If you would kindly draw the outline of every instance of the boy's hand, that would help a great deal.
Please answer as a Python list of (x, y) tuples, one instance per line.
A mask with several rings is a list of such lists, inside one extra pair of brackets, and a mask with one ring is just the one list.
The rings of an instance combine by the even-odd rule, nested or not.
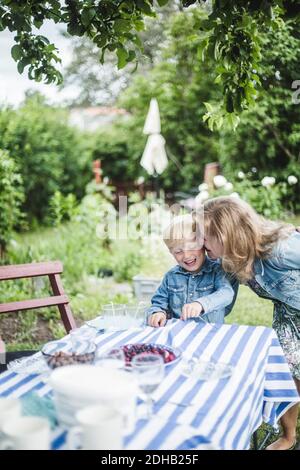
[(167, 317), (165, 313), (163, 312), (156, 312), (149, 317), (148, 324), (153, 327), (161, 327), (165, 326), (167, 319)]
[(186, 320), (189, 318), (198, 317), (201, 313), (203, 310), (203, 309), (202, 305), (198, 302), (194, 302), (186, 304), (185, 304), (182, 309), (182, 311), (180, 319), (182, 320)]

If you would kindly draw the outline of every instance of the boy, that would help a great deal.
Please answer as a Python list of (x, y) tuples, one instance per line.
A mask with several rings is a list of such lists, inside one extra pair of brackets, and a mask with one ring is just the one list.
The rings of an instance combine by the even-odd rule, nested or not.
[(166, 273), (161, 283), (151, 300), (152, 306), (147, 310), (148, 324), (154, 327), (164, 326), (168, 318), (178, 318), (185, 320), (198, 317), (205, 314), (205, 320), (214, 323), (223, 323), (226, 308), (233, 302), (234, 292), (219, 263), (206, 257), (203, 245), (203, 237), (199, 235), (195, 213), (174, 217), (170, 225), (163, 234), (164, 241), (173, 256), (178, 264)]

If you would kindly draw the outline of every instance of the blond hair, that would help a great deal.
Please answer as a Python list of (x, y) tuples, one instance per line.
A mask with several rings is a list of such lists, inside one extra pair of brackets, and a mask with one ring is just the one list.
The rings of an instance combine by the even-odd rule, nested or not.
[(190, 213), (192, 214), (187, 214), (175, 216), (171, 221), (168, 227), (164, 230), (163, 235), (163, 239), (168, 248), (170, 249), (177, 245), (180, 242), (189, 240), (191, 241), (196, 239), (199, 233), (197, 226), (197, 219), (194, 213)]
[(204, 214), (204, 226), (205, 236), (213, 237), (223, 245), (222, 267), (226, 272), (235, 274), (240, 282), (246, 282), (253, 277), (253, 270), (255, 258), (265, 259), (271, 256), (272, 251), (275, 245), (282, 239), (288, 237), (291, 232), (296, 229), (291, 225), (268, 220), (261, 216), (247, 203), (239, 198), (227, 197), (218, 197), (207, 201), (203, 204)]

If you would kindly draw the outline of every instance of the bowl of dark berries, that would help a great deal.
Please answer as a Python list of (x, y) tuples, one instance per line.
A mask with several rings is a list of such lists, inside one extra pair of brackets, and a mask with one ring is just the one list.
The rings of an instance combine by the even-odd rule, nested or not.
[(121, 346), (125, 356), (125, 360), (126, 366), (131, 366), (131, 362), (133, 358), (137, 355), (148, 354), (153, 354), (160, 355), (163, 359), (165, 365), (170, 365), (176, 363), (181, 357), (181, 352), (178, 348), (174, 348), (167, 346), (159, 344), (151, 343), (137, 343), (133, 344), (128, 344)]
[(46, 344), (43, 348), (41, 352), (47, 364), (50, 369), (55, 369), (62, 366), (84, 364), (91, 364), (94, 362), (96, 350), (96, 344), (90, 343), (82, 344), (78, 350), (74, 351), (67, 349), (68, 343), (61, 341), (54, 341)]

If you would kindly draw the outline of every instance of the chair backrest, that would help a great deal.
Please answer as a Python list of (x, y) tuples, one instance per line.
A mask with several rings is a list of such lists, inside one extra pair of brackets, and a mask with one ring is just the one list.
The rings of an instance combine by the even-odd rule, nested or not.
[(67, 333), (72, 329), (77, 327), (69, 304), (69, 300), (67, 296), (64, 292), (60, 277), (60, 275), (63, 271), (63, 266), (61, 262), (57, 261), (46, 262), (17, 265), (9, 265), (0, 267), (0, 281), (12, 280), (24, 278), (28, 278), (44, 276), (48, 276), (53, 293), (53, 296), (43, 298), (5, 303), (0, 303), (0, 313), (7, 313), (52, 306), (57, 306), (59, 310), (63, 324)]

